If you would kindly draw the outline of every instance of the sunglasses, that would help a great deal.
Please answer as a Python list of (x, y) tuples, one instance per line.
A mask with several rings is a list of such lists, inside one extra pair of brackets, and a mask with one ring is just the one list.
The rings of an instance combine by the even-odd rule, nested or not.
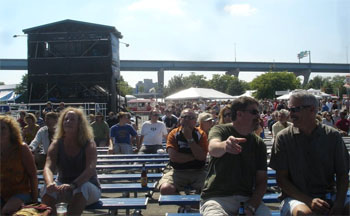
[(155, 113), (153, 114), (151, 115), (153, 116), (160, 116), (160, 114)]
[(289, 107), (290, 112), (296, 113), (301, 111), (301, 110), (312, 106), (309, 105), (305, 105), (303, 106), (293, 107)]
[(182, 116), (180, 117), (186, 120), (193, 120), (197, 118), (194, 116), (186, 115), (188, 116)]
[(243, 111), (251, 113), (249, 114), (255, 115), (259, 114), (259, 111), (255, 109), (251, 109), (253, 110), (241, 110)]
[(227, 113), (222, 116), (226, 117), (230, 117), (231, 115), (231, 113)]

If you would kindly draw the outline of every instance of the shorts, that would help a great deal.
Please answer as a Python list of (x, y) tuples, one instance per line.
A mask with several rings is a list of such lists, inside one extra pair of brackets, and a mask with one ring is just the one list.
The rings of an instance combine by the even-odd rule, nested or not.
[[(238, 214), (238, 210), (240, 206), (240, 202), (245, 202), (251, 198), (247, 196), (237, 195), (233, 195), (231, 196), (217, 197), (213, 197), (206, 200), (203, 200), (200, 205), (200, 214), (204, 216), (219, 216), (236, 215)], [(256, 215), (270, 216), (272, 214), (271, 213), (268, 207), (262, 202), (261, 202), (259, 206), (256, 210), (255, 216)]]
[[(72, 191), (74, 193), (64, 194), (64, 198), (59, 194), (56, 192), (48, 193), (46, 190), (46, 186), (45, 184), (43, 188), (41, 188), (40, 193), (41, 198), (46, 194), (57, 200), (65, 200), (67, 203), (75, 194), (80, 193), (82, 193), (86, 201), (86, 205), (88, 205), (92, 204), (96, 202), (100, 199), (101, 195), (101, 190), (95, 185), (90, 182), (86, 182)], [(63, 184), (57, 181), (59, 180), (55, 180), (56, 185), (61, 185)]]
[[(298, 200), (294, 199), (290, 197), (286, 197), (281, 203), (280, 207), (281, 215), (282, 216), (288, 216), (292, 215), (293, 210), (296, 206), (301, 205), (306, 205), (306, 204)], [(350, 198), (348, 197), (345, 198), (344, 206), (350, 202)], [(332, 200), (335, 201), (336, 195), (337, 194), (333, 194), (332, 196)]]
[(186, 187), (187, 188), (190, 187), (195, 190), (196, 190), (196, 193), (200, 193), (204, 184), (205, 179), (208, 172), (204, 169), (196, 169), (180, 170), (176, 170), (172, 168), (168, 171), (170, 172), (165, 173), (159, 182), (158, 187), (159, 190), (161, 186), (164, 183), (168, 183), (174, 185), (177, 191), (184, 191)]
[(139, 150), (138, 154), (157, 154), (157, 150), (159, 149), (163, 149), (163, 146), (161, 144), (157, 144), (155, 145), (142, 145), (141, 149)]
[(133, 154), (133, 149), (131, 144), (125, 143), (116, 143), (114, 146), (114, 153), (117, 154)]
[[(16, 194), (11, 197), (10, 196), (10, 200), (12, 198), (17, 198), (21, 200), (24, 204), (28, 204), (33, 202), (31, 195), (32, 194), (26, 194), (22, 193), (24, 194)], [(0, 197), (0, 201), (1, 209), (6, 203), (7, 202)]]

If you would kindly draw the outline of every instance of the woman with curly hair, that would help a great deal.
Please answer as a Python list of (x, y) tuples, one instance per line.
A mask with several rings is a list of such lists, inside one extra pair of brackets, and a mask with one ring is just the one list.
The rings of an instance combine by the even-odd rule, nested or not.
[(40, 127), (37, 123), (36, 125), (37, 120), (34, 114), (30, 113), (29, 113), (25, 116), (24, 121), (27, 125), (23, 128), (22, 135), (25, 143), (29, 145), (30, 145), (32, 141), (35, 137), (37, 133), (40, 128)]
[[(89, 205), (98, 201), (101, 195), (100, 185), (97, 178), (96, 167), (97, 155), (96, 146), (92, 129), (83, 111), (79, 109), (69, 107), (62, 111), (58, 121), (56, 130), (53, 141), (49, 148), (44, 171), (45, 186), (41, 192), (42, 202), (48, 205), (55, 211), (55, 204), (59, 202), (64, 202), (68, 203), (68, 208), (67, 215), (81, 215), (86, 205)], [(52, 179), (57, 169), (58, 175), (57, 179)]]
[(227, 105), (226, 105), (220, 110), (219, 117), (219, 124), (222, 124), (231, 123), (232, 121), (231, 109), (231, 105), (229, 104)]
[(28, 146), (24, 143), (22, 139), (20, 126), (15, 119), (9, 116), (0, 116), (0, 161), (1, 170), (0, 177), (0, 183), (1, 215), (11, 215), (15, 212), (20, 209), (22, 205), (33, 202), (37, 202), (38, 194), (38, 185), (37, 172), (32, 154)]

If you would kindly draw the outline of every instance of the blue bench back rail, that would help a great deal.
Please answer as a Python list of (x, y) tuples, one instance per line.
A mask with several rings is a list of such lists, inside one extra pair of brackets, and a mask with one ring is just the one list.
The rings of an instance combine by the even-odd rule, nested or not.
[(111, 210), (122, 209), (146, 209), (147, 207), (148, 202), (148, 198), (101, 198), (99, 201), (88, 206), (84, 209), (107, 209)]
[[(200, 213), (166, 213), (166, 216), (200, 216)], [(280, 214), (280, 212), (278, 211), (271, 211), (272, 216), (279, 216)]]
[[(99, 180), (109, 180), (113, 181), (124, 180), (140, 180), (141, 176), (141, 174), (99, 174), (98, 177)], [(148, 180), (158, 180), (164, 175), (161, 173), (149, 173), (147, 174)], [(37, 175), (39, 181), (43, 181), (43, 175)], [(53, 177), (56, 178), (56, 175)]]
[(116, 163), (131, 163), (135, 162), (140, 163), (160, 163), (169, 162), (169, 158), (165, 158), (167, 157), (163, 158), (136, 158), (114, 159), (103, 159), (101, 158), (97, 159), (97, 164), (106, 163), (112, 164)]
[(104, 155), (99, 155), (96, 157), (101, 158), (112, 158), (116, 159), (129, 158), (169, 158), (169, 155), (167, 154), (108, 154)]
[[(105, 169), (111, 169), (116, 170), (116, 169), (120, 170), (137, 169), (141, 170), (142, 168), (142, 164), (126, 164), (124, 165), (96, 165), (96, 169), (98, 170)], [(166, 167), (166, 164), (147, 164), (145, 165), (146, 169), (161, 169)]]

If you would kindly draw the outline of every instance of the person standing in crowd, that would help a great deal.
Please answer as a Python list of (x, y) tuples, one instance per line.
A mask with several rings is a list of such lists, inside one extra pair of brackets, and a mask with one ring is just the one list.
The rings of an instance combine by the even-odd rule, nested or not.
[[(64, 202), (68, 203), (68, 208), (67, 215), (81, 215), (86, 206), (98, 201), (101, 195), (100, 185), (98, 180), (96, 171), (97, 153), (96, 146), (92, 129), (85, 116), (84, 112), (80, 109), (68, 107), (61, 114), (58, 121), (57, 128), (52, 144), (49, 147), (44, 172), (45, 185), (41, 191), (42, 202), (52, 208), (54, 213), (56, 212), (55, 204), (59, 202)], [(56, 169), (58, 172), (58, 177), (54, 180), (53, 176)]]
[(332, 118), (334, 122), (334, 124), (339, 120), (340, 120), (339, 110), (337, 109), (333, 109), (333, 113)]
[(288, 122), (289, 116), (289, 111), (285, 109), (281, 109), (281, 110), (277, 112), (278, 120), (272, 127), (272, 131), (273, 139), (275, 139), (278, 133), (285, 128), (286, 128), (292, 125), (292, 123)]
[(346, 115), (347, 115), (346, 111), (342, 111), (340, 114), (340, 120), (338, 120), (335, 124), (335, 126), (339, 129), (343, 136), (348, 136), (349, 129), (350, 125), (350, 121), (346, 119)]
[(160, 114), (159, 110), (154, 109), (150, 112), (150, 116), (151, 120), (144, 122), (141, 128), (141, 134), (140, 139), (138, 144), (139, 154), (152, 154), (157, 153), (157, 150), (163, 148), (162, 143), (163, 138), (167, 139), (166, 138), (168, 133), (167, 132), (166, 127), (164, 123), (160, 121), (158, 121)]
[(35, 115), (31, 113), (27, 113), (27, 114), (24, 119), (24, 120), (27, 125), (23, 128), (22, 133), (23, 138), (24, 142), (28, 144), (28, 146), (35, 137), (37, 133), (40, 128), (41, 127), (37, 124), (36, 123), (37, 121)]
[(180, 117), (180, 126), (171, 131), (168, 137), (166, 147), (170, 160), (171, 169), (166, 173), (163, 176), (159, 182), (158, 187), (162, 195), (168, 195), (175, 194), (180, 191), (183, 191), (185, 187), (190, 187), (196, 190), (199, 194), (203, 186), (205, 177), (207, 173), (205, 169), (205, 165), (208, 148), (207, 136), (204, 131), (195, 127), (197, 118), (195, 112), (191, 109), (187, 108), (182, 111)]
[(20, 111), (19, 114), (19, 119), (18, 117), (17, 121), (19, 124), (22, 130), (26, 125), (26, 124), (24, 120), (26, 115), (27, 115), (27, 112), (25, 111)]
[(205, 216), (214, 215), (237, 215), (240, 206), (240, 202), (244, 202), (244, 210), (246, 215), (271, 215), (268, 207), (263, 204), (262, 199), (267, 187), (267, 157), (266, 146), (261, 138), (260, 138), (252, 132), (257, 129), (259, 125), (259, 118), (258, 101), (249, 97), (241, 97), (233, 101), (231, 106), (232, 120), (232, 124), (225, 124), (214, 126), (209, 133), (209, 152), (210, 156), (209, 169), (201, 196), (201, 204), (200, 213)]
[(325, 100), (323, 100), (322, 103), (321, 112), (330, 111), (328, 106), (327, 105)]
[(319, 104), (315, 96), (306, 91), (302, 91), (292, 95), (289, 102), (290, 113), (293, 124), (293, 127), (289, 127), (278, 134), (274, 143), (271, 154), (271, 158), (269, 166), (276, 171), (276, 179), (278, 184), (282, 190), (281, 216), (298, 215), (349, 215), (349, 200), (346, 196), (349, 180), (349, 154), (343, 141), (339, 133), (333, 128), (322, 124), (315, 120)]
[(65, 106), (64, 102), (60, 102), (59, 106), (56, 108), (56, 112), (58, 113), (62, 112), (65, 108)]
[(270, 136), (272, 133), (272, 129), (273, 123), (274, 125), (277, 121), (275, 120), (278, 120), (278, 112), (277, 110), (273, 112), (272, 111), (271, 118), (270, 120), (269, 118), (267, 125), (268, 123), (268, 128)]
[(35, 112), (35, 116), (37, 120), (36, 124), (38, 124), (40, 128), (46, 125), (45, 124), (45, 123), (43, 119), (40, 115), (40, 113), (41, 112), (37, 111)]
[(43, 169), (44, 165), (45, 165), (46, 157), (48, 150), (49, 146), (53, 140), (54, 135), (57, 122), (58, 116), (55, 112), (50, 112), (45, 115), (45, 126), (39, 129), (33, 141), (31, 142), (29, 147), (34, 155), (37, 168), (38, 169)]
[(93, 114), (89, 114), (88, 116), (88, 120), (91, 125), (95, 120), (95, 115)]
[(223, 124), (230, 123), (232, 122), (231, 113), (231, 105), (229, 104), (230, 105), (226, 105), (220, 110), (219, 115), (219, 123), (217, 124)]
[(114, 112), (109, 112), (108, 117), (107, 123), (109, 127), (110, 128), (118, 123), (118, 120)]
[(322, 120), (322, 124), (324, 124), (332, 127), (336, 126), (334, 124), (334, 119), (333, 121), (331, 112), (324, 112)]
[(1, 215), (11, 215), (22, 207), (23, 204), (28, 204), (32, 202), (37, 202), (38, 194), (38, 185), (37, 172), (33, 158), (28, 146), (23, 143), (19, 126), (15, 119), (10, 116), (0, 116), (0, 168), (1, 172), (0, 179), (0, 193)]
[(95, 120), (92, 124), (91, 122), (91, 126), (93, 129), (94, 136), (94, 140), (95, 142), (97, 147), (102, 147), (109, 146), (110, 137), (109, 133), (109, 128), (108, 124), (104, 121), (104, 117), (101, 112), (98, 112), (95, 117)]
[(46, 106), (43, 110), (42, 112), (43, 116), (44, 118), (46, 114), (46, 113), (51, 112), (53, 112), (54, 111), (52, 106), (51, 101), (47, 101)]
[(110, 136), (112, 140), (109, 147), (109, 154), (131, 154), (133, 153), (133, 149), (131, 139), (136, 139), (136, 143), (137, 141), (137, 133), (135, 129), (130, 125), (130, 120), (131, 116), (130, 113), (126, 112), (119, 112), (118, 115), (119, 123), (111, 127)]
[(213, 116), (209, 113), (203, 112), (198, 115), (198, 120), (199, 128), (205, 132), (208, 137), (208, 135), (210, 130), (213, 126)]
[(176, 126), (177, 128), (178, 118), (174, 115), (172, 114), (170, 108), (166, 108), (168, 109), (165, 109), (165, 114), (162, 118), (162, 120), (164, 123), (166, 127), (167, 131), (167, 133), (171, 133), (169, 132), (174, 129)]

